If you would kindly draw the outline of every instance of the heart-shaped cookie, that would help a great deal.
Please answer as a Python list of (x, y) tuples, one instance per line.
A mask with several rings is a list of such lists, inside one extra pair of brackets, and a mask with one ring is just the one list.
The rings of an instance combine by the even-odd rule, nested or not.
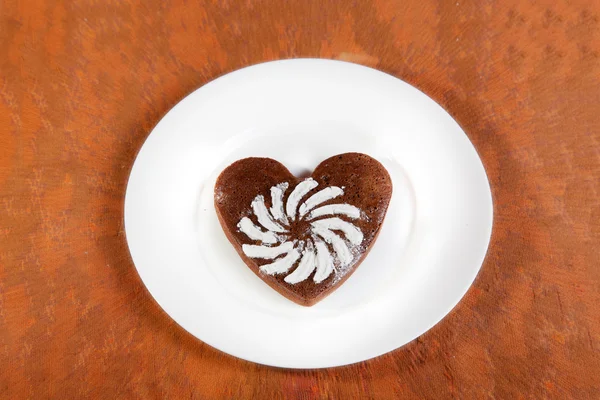
[(288, 299), (305, 306), (313, 305), (328, 295), (346, 280), (365, 258), (378, 235), (392, 195), (392, 183), (388, 173), (381, 163), (365, 154), (347, 153), (332, 157), (320, 163), (309, 178), (297, 179), (287, 168), (277, 161), (267, 158), (246, 158), (233, 163), (220, 174), (215, 185), (215, 206), (219, 220), (226, 235), (246, 264), (266, 283)]

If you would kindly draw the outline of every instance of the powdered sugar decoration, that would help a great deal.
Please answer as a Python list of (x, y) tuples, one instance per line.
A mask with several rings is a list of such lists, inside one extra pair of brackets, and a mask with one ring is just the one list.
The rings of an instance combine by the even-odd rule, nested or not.
[[(266, 207), (264, 195), (258, 194), (250, 205), (252, 215), (243, 217), (238, 224), (239, 231), (243, 233), (251, 240), (261, 244), (243, 244), (242, 249), (245, 255), (250, 258), (269, 260), (270, 262), (259, 267), (261, 272), (271, 275), (288, 273), (283, 280), (291, 285), (307, 280), (312, 274), (314, 283), (321, 283), (333, 273), (339, 280), (353, 261), (359, 247), (363, 240), (363, 234), (359, 228), (348, 220), (355, 220), (361, 218), (361, 211), (355, 206), (343, 203), (332, 203), (321, 205), (343, 195), (345, 189), (335, 186), (329, 186), (315, 193), (302, 201), (319, 184), (312, 178), (307, 178), (295, 187), (285, 201), (285, 193), (290, 186), (286, 181), (270, 188), (271, 201), (270, 208)], [(306, 232), (300, 232), (300, 237), (292, 237), (292, 231), (298, 232), (298, 227), (293, 224), (304, 224)], [(249, 217), (254, 216), (254, 221)]]

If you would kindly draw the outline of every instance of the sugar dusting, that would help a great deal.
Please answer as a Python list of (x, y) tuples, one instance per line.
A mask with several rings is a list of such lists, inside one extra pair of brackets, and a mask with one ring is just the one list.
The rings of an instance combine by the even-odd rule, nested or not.
[[(244, 246), (246, 255), (251, 258), (272, 258), (271, 264), (260, 265), (259, 271), (271, 275), (287, 273), (290, 278), (285, 280), (288, 284), (293, 285), (306, 280), (311, 276), (314, 283), (318, 285), (324, 282), (334, 285), (344, 278), (354, 267), (366, 250), (363, 232), (353, 223), (359, 221), (369, 222), (368, 214), (352, 205), (341, 203), (328, 203), (343, 192), (343, 187), (327, 187), (309, 197), (311, 190), (317, 187), (318, 183), (312, 178), (307, 178), (296, 186), (286, 198), (285, 193), (288, 188), (288, 182), (279, 183), (270, 189), (271, 207), (267, 208), (262, 194), (257, 193), (253, 202), (240, 215), (240, 221), (253, 222), (265, 230), (262, 234), (265, 239), (270, 235), (267, 241), (259, 239), (260, 245)], [(317, 242), (322, 242), (327, 246), (330, 259), (329, 266), (318, 275), (314, 267), (307, 276), (308, 267), (313, 267), (317, 260), (306, 259), (304, 269), (294, 273), (300, 266), (302, 259), (300, 255), (312, 250)], [(326, 219), (316, 219), (324, 215), (316, 215), (313, 220), (309, 213), (321, 203), (325, 203), (325, 210), (330, 217)], [(306, 237), (301, 240), (294, 233), (303, 218), (309, 223)], [(239, 232), (256, 242), (259, 233), (242, 228)], [(282, 250), (281, 245), (293, 240), (293, 247), (280, 253), (275, 248)], [(222, 191), (216, 191), (215, 197), (217, 201), (225, 201)]]

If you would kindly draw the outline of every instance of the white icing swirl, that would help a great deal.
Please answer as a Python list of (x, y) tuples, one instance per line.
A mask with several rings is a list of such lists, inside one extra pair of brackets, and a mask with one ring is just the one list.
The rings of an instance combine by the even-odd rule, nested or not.
[(340, 188), (335, 186), (331, 186), (319, 191), (310, 197), (301, 205), (299, 209), (299, 214), (302, 218), (307, 212), (311, 210), (316, 206), (324, 202), (332, 199), (338, 196), (343, 195), (344, 191)]
[(307, 218), (309, 220), (319, 217), (329, 215), (344, 215), (350, 218), (355, 219), (360, 218), (360, 209), (354, 206), (347, 204), (330, 204), (318, 208), (311, 211)]
[(272, 263), (263, 265), (259, 267), (261, 271), (270, 275), (275, 274), (279, 274), (287, 272), (299, 258), (300, 254), (298, 250), (294, 249), (284, 257), (279, 259)]
[(287, 216), (293, 221), (295, 218), (298, 204), (305, 195), (311, 190), (318, 186), (318, 184), (315, 180), (311, 178), (307, 178), (307, 179), (298, 184), (292, 192), (288, 198), (287, 202), (286, 207)]
[(261, 230), (247, 217), (243, 217), (239, 222), (237, 226), (241, 232), (248, 236), (252, 240), (256, 240), (266, 244), (273, 244), (278, 242), (278, 238), (274, 233), (269, 231), (265, 232)]
[(330, 275), (334, 267), (333, 262), (332, 256), (327, 247), (322, 241), (318, 240), (315, 243), (317, 254), (317, 270), (313, 278), (315, 283), (320, 283)]
[(310, 243), (309, 241), (306, 248), (303, 252), (303, 256), (297, 268), (290, 274), (285, 277), (284, 281), (290, 284), (295, 284), (302, 281), (306, 280), (314, 270), (316, 266), (315, 261), (315, 255), (311, 241)]
[(361, 243), (363, 239), (363, 235), (361, 231), (354, 225), (339, 218), (336, 217), (319, 220), (311, 223), (313, 227), (326, 229), (331, 231), (332, 230), (339, 230), (343, 232), (346, 237), (352, 244), (357, 245)]
[(294, 248), (294, 243), (289, 241), (277, 246), (270, 247), (259, 245), (252, 245), (244, 244), (242, 247), (243, 251), (248, 257), (252, 258), (256, 258), (273, 259), (283, 254), (288, 253)]
[(312, 232), (319, 236), (329, 244), (331, 244), (339, 259), (342, 266), (346, 266), (352, 261), (353, 257), (345, 241), (339, 236), (328, 229), (321, 227), (313, 227)]
[[(263, 195), (258, 194), (250, 205), (252, 213), (258, 222), (267, 232), (262, 231), (249, 217), (243, 217), (238, 224), (239, 230), (252, 240), (261, 241), (261, 245), (251, 244), (242, 244), (242, 250), (247, 257), (274, 261), (260, 266), (259, 270), (263, 273), (273, 275), (286, 273), (296, 266), (283, 280), (287, 283), (293, 285), (306, 280), (312, 275), (315, 284), (319, 284), (335, 273), (339, 280), (347, 270), (335, 266), (346, 267), (353, 262), (356, 252), (350, 251), (362, 243), (364, 236), (360, 229), (352, 223), (339, 217), (345, 217), (355, 220), (361, 217), (361, 210), (350, 204), (330, 204), (316, 208), (321, 204), (344, 194), (344, 189), (336, 186), (327, 187), (312, 195), (299, 207), (302, 198), (319, 185), (313, 178), (308, 178), (298, 184), (288, 196), (284, 211), (284, 195), (290, 185), (285, 181), (270, 188), (271, 208), (267, 209)], [(294, 226), (296, 217), (305, 219), (310, 223), (307, 230), (295, 238), (290, 238), (291, 231), (297, 232), (298, 226)], [(333, 231), (343, 232), (343, 238)], [(328, 218), (316, 219), (324, 216), (332, 216)]]
[(287, 225), (288, 221), (284, 211), (283, 197), (285, 192), (290, 185), (286, 182), (278, 184), (270, 189), (271, 193), (272, 206), (270, 210), (273, 217), (277, 220)]
[(255, 215), (258, 219), (258, 221), (262, 226), (270, 231), (275, 232), (281, 233), (286, 231), (283, 227), (274, 221), (271, 215), (267, 209), (262, 195), (258, 195), (253, 201), (251, 205)]

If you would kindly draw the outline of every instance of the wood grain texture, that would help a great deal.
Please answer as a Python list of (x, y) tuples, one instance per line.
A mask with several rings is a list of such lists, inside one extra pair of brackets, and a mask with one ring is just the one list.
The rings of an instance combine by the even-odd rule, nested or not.
[[(76, 398), (321, 399), (394, 398), (517, 398), (600, 399), (600, 3), (589, 0), (466, 0), (268, 1), (190, 1), (81, 0), (75, 1), (7, 0), (0, 2), (0, 398)], [(133, 267), (124, 238), (122, 210), (125, 187), (134, 157), (154, 125), (179, 99), (213, 78), (244, 66), (272, 59), (309, 56), (344, 59), (381, 69), (417, 86), (445, 107), (463, 127), (481, 155), (491, 181), (495, 208), (495, 225), (489, 254), (473, 287), (454, 311), (432, 330), (401, 349), (367, 362), (329, 370), (297, 371), (270, 368), (239, 360), (214, 350), (180, 329), (153, 301)]]

